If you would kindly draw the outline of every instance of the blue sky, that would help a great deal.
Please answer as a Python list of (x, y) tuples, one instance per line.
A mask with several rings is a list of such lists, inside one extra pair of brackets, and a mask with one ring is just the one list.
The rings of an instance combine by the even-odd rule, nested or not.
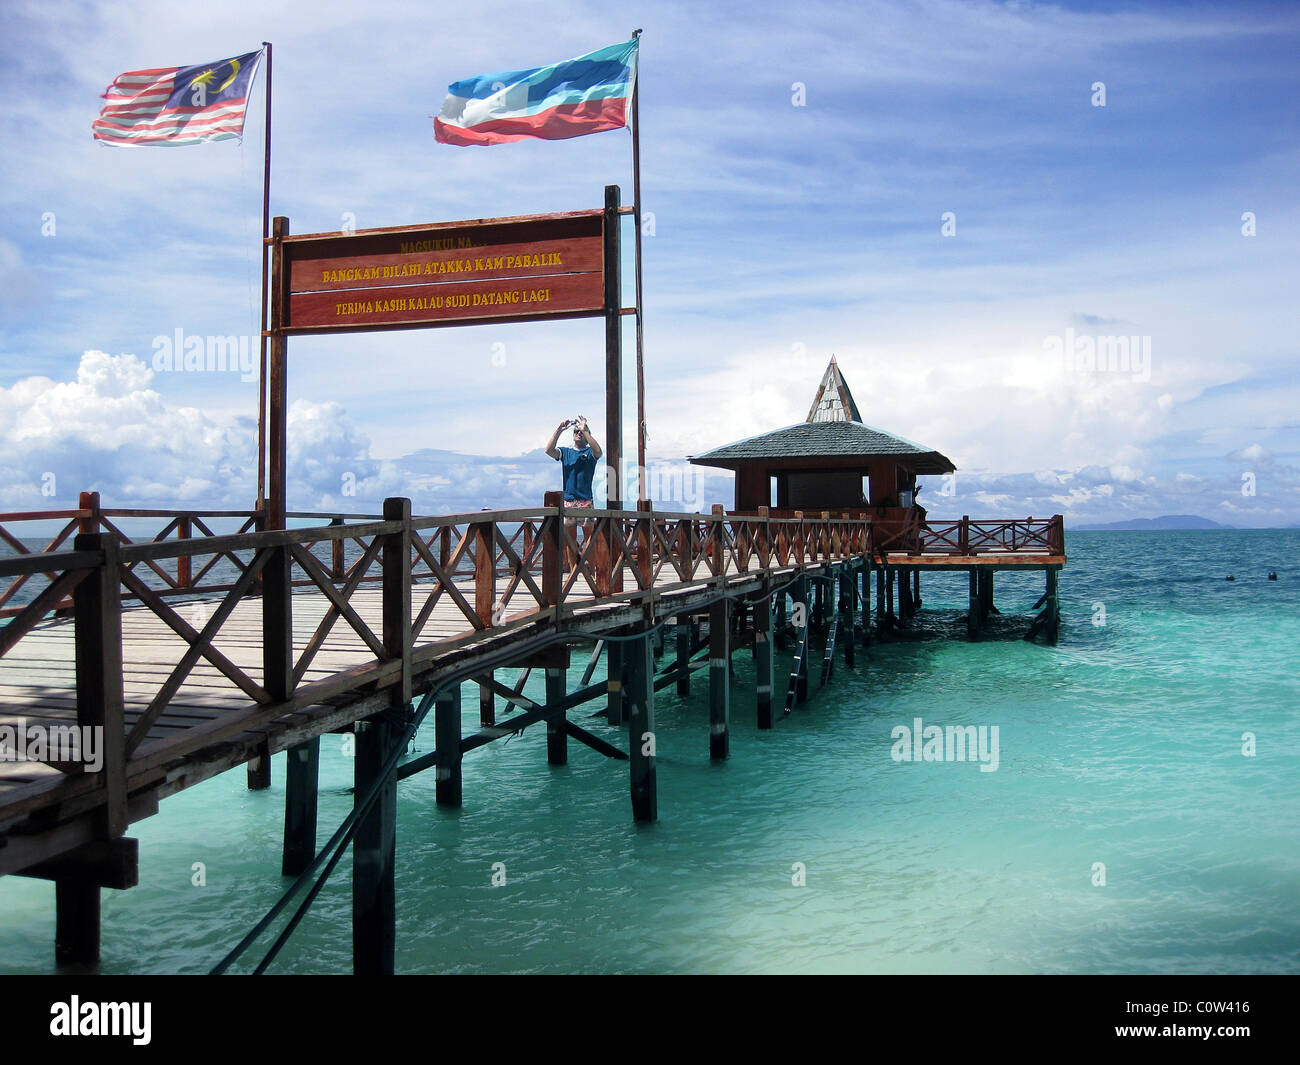
[[(558, 61), (619, 41), (641, 26), (643, 194), (655, 231), (645, 239), (647, 414), (651, 458), (671, 481), (685, 455), (803, 419), (826, 361), (835, 353), (867, 422), (944, 451), (960, 470), (946, 497), (932, 484), (931, 513), (991, 516), (1062, 513), (1075, 522), (1190, 512), (1242, 527), (1300, 523), (1300, 374), (1297, 370), (1300, 140), (1300, 11), (1291, 5), (949, 3), (436, 5), (417, 3), (267, 3), (6, 4), (1, 45), (6, 93), (0, 227), (0, 508), (68, 505), (82, 488), (99, 488), (110, 505), (249, 506), (254, 492), (256, 384), (231, 374), (153, 372), (155, 338), (257, 333), (263, 80), (260, 74), (243, 144), (124, 150), (94, 144), (88, 132), (107, 82), (126, 69), (206, 62), (275, 43), (273, 213), (288, 215), (293, 232), (404, 224), (597, 207), (609, 182), (632, 194), (628, 133), (476, 149), (435, 144), (431, 124), (453, 79)], [(558, 420), (582, 411), (601, 432), (603, 335), (596, 320), (291, 340), (292, 506), (370, 509), (387, 494), (409, 494), (420, 512), (537, 503), (557, 472), (538, 452)], [(1131, 340), (1135, 358), (1109, 367), (1060, 357), (1063, 343), (1098, 345)], [(731, 502), (727, 476), (693, 484), (694, 503)], [(625, 449), (634, 454), (634, 398), (628, 386)]]

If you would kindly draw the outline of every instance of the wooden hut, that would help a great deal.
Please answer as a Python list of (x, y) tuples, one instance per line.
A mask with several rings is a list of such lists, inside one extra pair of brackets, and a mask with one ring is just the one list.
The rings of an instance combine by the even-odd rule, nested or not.
[(833, 356), (805, 421), (738, 441), (690, 458), (691, 463), (735, 470), (735, 513), (752, 514), (765, 505), (772, 516), (791, 516), (796, 511), (814, 515), (826, 511), (869, 516), (878, 527), (904, 529), (926, 515), (917, 498), (917, 476), (955, 473), (955, 465), (940, 452), (863, 423), (859, 410)]

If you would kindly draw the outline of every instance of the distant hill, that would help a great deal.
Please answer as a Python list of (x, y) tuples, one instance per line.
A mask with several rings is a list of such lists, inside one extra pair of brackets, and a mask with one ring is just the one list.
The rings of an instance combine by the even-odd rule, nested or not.
[(1235, 527), (1218, 523), (1205, 518), (1193, 515), (1168, 515), (1155, 518), (1132, 519), (1119, 522), (1077, 525), (1069, 527), (1076, 531), (1139, 531), (1229, 529)]

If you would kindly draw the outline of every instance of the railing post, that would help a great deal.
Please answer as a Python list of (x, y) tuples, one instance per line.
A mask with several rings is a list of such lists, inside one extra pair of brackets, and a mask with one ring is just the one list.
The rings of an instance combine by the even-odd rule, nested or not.
[[(96, 838), (110, 840), (122, 837), (128, 825), (122, 653), (120, 587), (117, 537), (111, 533), (81, 533), (74, 538), (74, 550), (103, 552), (102, 561), (73, 591), (77, 726), (99, 730), (102, 763), (99, 774), (104, 791), (104, 808), (94, 831)], [(56, 879), (56, 960), (60, 963), (95, 965), (100, 959), (100, 886), (92, 877), (71, 875)]]
[[(337, 580), (342, 580), (345, 575), (345, 560), (344, 541), (340, 538), (332, 541), (331, 548), (331, 576)], [(330, 522), (331, 527), (341, 527), (344, 523), (344, 519), (340, 517), (333, 517)]]
[(803, 566), (805, 559), (805, 529), (802, 511), (796, 510), (793, 515), (796, 522), (794, 538), (794, 555), (797, 565)]
[[(192, 555), (185, 554), (177, 556), (177, 582), (179, 588), (188, 589), (192, 583)], [(177, 522), (177, 539), (183, 541), (188, 541), (192, 535), (192, 525), (190, 516), (180, 516)]]
[(716, 583), (720, 586), (725, 583), (725, 571), (726, 565), (724, 535), (724, 507), (720, 504), (712, 504), (711, 511), (710, 532), (712, 537), (711, 556), (711, 566), (716, 579)]
[(470, 525), (469, 531), (474, 553), (475, 593), (475, 612), (484, 629), (494, 627), (495, 589), (495, 573), (493, 533), (493, 522), (475, 522)]
[(590, 556), (593, 566), (596, 587), (594, 591), (597, 598), (609, 597), (612, 589), (612, 541), (611, 524), (614, 518), (599, 518), (594, 521), (594, 534), (595, 540)]
[(761, 506), (756, 509), (761, 522), (756, 529), (756, 549), (761, 569), (766, 570), (770, 567), (771, 554), (769, 507)]
[[(562, 596), (563, 581), (562, 577), (563, 561), (562, 539), (563, 533), (562, 516), (543, 519), (544, 537), (542, 552), (542, 577), (541, 586), (545, 606), (555, 608), (557, 619)], [(544, 497), (544, 506), (548, 509), (561, 507), (563, 497), (561, 491), (547, 491)], [(544, 523), (551, 522), (549, 527)]]
[(78, 519), (78, 532), (82, 534), (91, 534), (99, 532), (100, 520), (100, 492), (83, 492), (79, 496), (79, 510), (89, 511), (89, 514)]
[(648, 621), (652, 621), (654, 616), (653, 605), (654, 601), (653, 588), (653, 502), (647, 499), (638, 501), (639, 516), (636, 521), (636, 562), (640, 581), (646, 590), (643, 602), (645, 606), (644, 615)]
[[(262, 571), (263, 685), (273, 702), (288, 701), (294, 689), (294, 657), (292, 615), (292, 557), (287, 544), (276, 544), (262, 549), (270, 554)], [(271, 786), (270, 759), (268, 749), (263, 745), (248, 763), (248, 787), (252, 790), (263, 790)], [(272, 536), (278, 530), (269, 530)]]
[(73, 590), (75, 626), (74, 630), (78, 726), (102, 729), (101, 747), (104, 757), (101, 771), (105, 792), (104, 819), (100, 827), (103, 838), (113, 839), (122, 836), (127, 826), (126, 763), (120, 584), (117, 535), (110, 533), (77, 534), (73, 542), (76, 551), (102, 551), (104, 561)]
[(969, 555), (969, 528), (970, 520), (968, 515), (964, 515), (961, 520), (959, 532), (959, 553), (963, 556)]
[(405, 713), (412, 698), (411, 635), (411, 500), (405, 497), (388, 497), (383, 504), (384, 521), (401, 523), (401, 528), (394, 532), (384, 534), (381, 552), (382, 578), (382, 642), (387, 659), (401, 661), (400, 679), (391, 689), (393, 705), (400, 706)]

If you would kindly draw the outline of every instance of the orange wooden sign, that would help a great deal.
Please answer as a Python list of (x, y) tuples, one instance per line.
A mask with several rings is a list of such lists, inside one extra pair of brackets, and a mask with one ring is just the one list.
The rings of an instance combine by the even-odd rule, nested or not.
[(293, 236), (283, 238), (288, 291), (285, 334), (423, 327), (600, 315), (604, 313), (603, 211), (441, 224), (432, 226)]

